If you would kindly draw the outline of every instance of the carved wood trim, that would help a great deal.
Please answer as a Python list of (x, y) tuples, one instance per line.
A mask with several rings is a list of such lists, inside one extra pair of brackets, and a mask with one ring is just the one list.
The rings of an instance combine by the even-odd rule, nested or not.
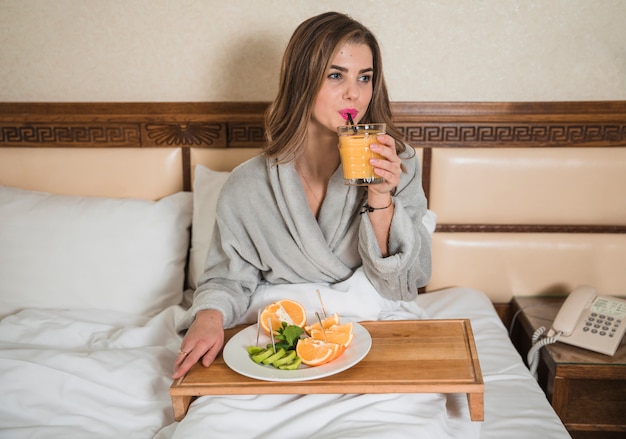
[(141, 146), (169, 146), (222, 147), (226, 146), (224, 133), (225, 125), (218, 123), (203, 123), (199, 122), (177, 123), (170, 123), (157, 122), (141, 124), (142, 130), (144, 130), (145, 136)]
[(438, 224), (436, 228), (436, 232), (454, 232), (477, 233), (485, 232), (488, 233), (589, 233), (593, 234), (604, 233), (612, 234), (613, 233), (626, 233), (626, 226), (616, 225), (586, 225), (548, 224), (543, 225), (541, 224), (532, 225), (528, 224)]
[(140, 145), (141, 133), (140, 127), (136, 124), (115, 123), (99, 124), (56, 123), (6, 123), (0, 122), (0, 146), (44, 146), (65, 147), (74, 146), (131, 147)]
[(585, 146), (611, 146), (626, 142), (626, 123), (603, 123), (593, 124), (578, 122), (568, 123), (564, 122), (488, 123), (480, 122), (432, 123), (428, 122), (420, 123), (401, 123), (400, 127), (407, 142), (416, 145), (455, 147), (491, 147), (504, 146), (508, 147)]
[[(263, 147), (264, 139), (263, 123), (267, 102), (216, 102), (212, 103), (0, 103), (0, 146), (39, 147), (54, 146), (77, 147), (143, 147), (186, 146), (213, 148)], [(626, 101), (600, 101), (595, 102), (475, 103), (445, 103), (394, 102), (392, 106), (396, 120), (407, 142), (419, 147), (503, 147), (626, 146)]]
[(408, 142), (420, 146), (443, 147), (504, 147), (619, 146), (626, 145), (626, 101), (597, 101), (592, 102), (464, 103), (432, 103), (398, 102), (393, 104), (394, 116)]
[(198, 147), (203, 148), (262, 147), (264, 139), (263, 121), (267, 103), (240, 102), (210, 103), (0, 103), (0, 146), (37, 147), (57, 146), (70, 147), (95, 147), (99, 146), (116, 147)]

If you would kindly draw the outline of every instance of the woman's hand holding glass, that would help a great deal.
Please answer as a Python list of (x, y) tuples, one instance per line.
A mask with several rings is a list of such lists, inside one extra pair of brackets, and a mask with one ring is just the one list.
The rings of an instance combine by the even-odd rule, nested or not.
[(401, 160), (398, 156), (395, 147), (395, 140), (390, 136), (386, 134), (381, 134), (377, 136), (377, 143), (372, 143), (370, 147), (372, 151), (384, 157), (384, 159), (378, 159), (374, 158), (369, 161), (374, 168), (375, 174), (384, 178), (384, 182), (368, 186), (368, 203), (374, 203), (375, 201), (372, 197), (389, 200), (388, 198), (380, 197), (390, 193), (399, 185), (400, 177), (402, 171)]

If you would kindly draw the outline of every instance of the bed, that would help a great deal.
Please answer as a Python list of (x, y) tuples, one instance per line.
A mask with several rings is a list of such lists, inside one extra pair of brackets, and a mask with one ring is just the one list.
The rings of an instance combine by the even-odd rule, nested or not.
[[(484, 382), (484, 422), (472, 422), (464, 395), (427, 394), (231, 395), (196, 398), (181, 421), (175, 421), (170, 396), (172, 366), (182, 338), (176, 326), (189, 302), (209, 244), (216, 196), (232, 168), (261, 151), (265, 102), (214, 103), (0, 103), (0, 379), (3, 394), (0, 406), (0, 437), (142, 437), (169, 438), (207, 436), (216, 437), (388, 437), (565, 438), (570, 436), (509, 339), (510, 301), (514, 295), (566, 294), (580, 283), (592, 284), (605, 295), (620, 295), (626, 282), (626, 197), (626, 102), (462, 103), (394, 102), (394, 115), (408, 142), (415, 146), (422, 163), (424, 185), (431, 213), (427, 220), (433, 233), (433, 277), (409, 309), (417, 319), (470, 319)], [(371, 318), (367, 309), (353, 318)], [(397, 313), (389, 318), (407, 318)]]

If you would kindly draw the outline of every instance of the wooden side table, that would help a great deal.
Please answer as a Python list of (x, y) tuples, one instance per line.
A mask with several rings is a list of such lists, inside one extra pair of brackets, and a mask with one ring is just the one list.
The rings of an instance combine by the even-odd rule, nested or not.
[[(613, 357), (562, 343), (548, 345), (541, 349), (541, 360), (538, 370), (539, 383), (553, 406), (573, 438), (578, 439), (600, 438), (607, 439), (626, 437), (626, 337)], [(532, 335), (537, 328), (544, 326), (549, 329), (563, 302), (565, 297), (554, 297), (537, 296), (533, 297), (514, 297), (512, 303), (512, 313), (520, 311), (514, 323), (512, 338), (514, 344), (525, 360), (530, 347)]]

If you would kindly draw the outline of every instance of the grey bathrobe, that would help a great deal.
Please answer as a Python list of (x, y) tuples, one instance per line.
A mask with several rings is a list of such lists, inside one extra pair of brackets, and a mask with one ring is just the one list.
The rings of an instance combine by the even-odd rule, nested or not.
[(388, 258), (382, 256), (367, 214), (359, 214), (367, 197), (365, 188), (343, 185), (341, 165), (332, 177), (317, 220), (309, 208), (303, 187), (292, 163), (278, 165), (258, 156), (242, 164), (233, 170), (219, 197), (212, 243), (208, 254), (205, 273), (199, 279), (193, 302), (180, 326), (186, 329), (191, 323), (196, 313), (203, 309), (217, 309), (224, 315), (224, 327), (231, 327), (248, 309), (250, 296), (261, 283), (281, 284), (288, 283), (335, 283), (348, 279), (360, 265), (381, 296), (395, 300), (411, 300), (416, 297), (418, 288), (428, 283), (431, 271), (431, 237), (421, 221), (427, 210), (417, 158), (404, 159), (408, 172), (402, 174), (394, 199), (395, 209), (390, 232)]

